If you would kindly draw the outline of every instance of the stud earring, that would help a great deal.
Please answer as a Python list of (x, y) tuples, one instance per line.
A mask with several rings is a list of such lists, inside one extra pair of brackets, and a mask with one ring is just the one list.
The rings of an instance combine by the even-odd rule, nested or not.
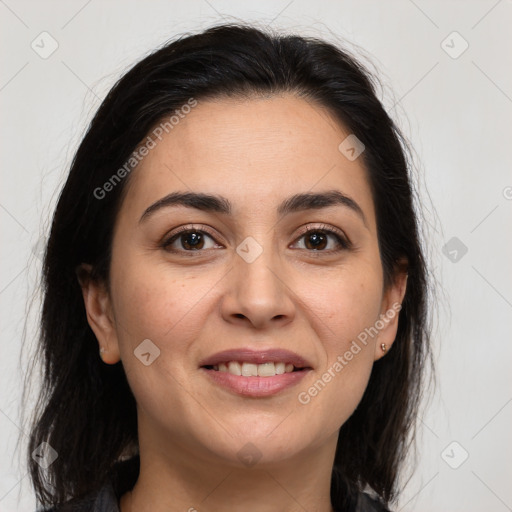
[(106, 351), (107, 350), (103, 347), (100, 347), (99, 352), (100, 357), (103, 361), (103, 355)]
[(381, 345), (381, 349), (384, 353), (385, 351), (386, 353), (387, 347), (385, 343), (382, 343)]

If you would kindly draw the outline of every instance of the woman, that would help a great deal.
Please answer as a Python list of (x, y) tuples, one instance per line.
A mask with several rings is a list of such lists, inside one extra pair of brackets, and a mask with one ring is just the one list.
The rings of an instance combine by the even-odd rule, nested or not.
[(111, 511), (238, 510), (385, 511), (397, 497), (399, 472), (413, 432), (429, 338), (427, 323), (427, 279), (403, 138), (375, 95), (371, 76), (353, 57), (329, 44), (315, 39), (266, 33), (247, 25), (223, 25), (171, 42), (139, 62), (112, 88), (95, 116), (75, 156), (55, 212), (45, 256), (41, 349), (45, 371), (43, 388), (30, 439), (28, 461), (39, 504), (54, 511), (78, 510)]

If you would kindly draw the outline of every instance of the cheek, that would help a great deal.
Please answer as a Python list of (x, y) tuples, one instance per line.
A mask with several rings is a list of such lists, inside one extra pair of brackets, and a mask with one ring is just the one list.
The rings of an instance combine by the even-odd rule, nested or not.
[[(177, 421), (161, 413), (170, 409), (186, 409), (188, 395), (181, 392), (184, 385), (190, 345), (200, 336), (201, 327), (206, 317), (208, 301), (204, 299), (205, 291), (211, 288), (218, 279), (211, 276), (211, 284), (197, 277), (170, 271), (169, 266), (163, 267), (139, 256), (131, 261), (128, 257), (111, 272), (112, 294), (115, 298), (114, 306), (117, 336), (123, 367), (138, 404), (140, 404), (156, 418), (160, 416), (169, 426)], [(145, 365), (143, 355), (149, 350), (149, 364)]]
[(145, 263), (143, 257), (137, 260), (125, 261), (112, 275), (113, 295), (116, 299), (114, 307), (121, 344), (134, 345), (147, 338), (152, 339), (155, 343), (164, 345), (164, 339), (173, 338), (175, 350), (180, 350), (181, 334), (187, 333), (187, 337), (192, 337), (198, 325), (191, 312), (200, 310), (201, 302), (206, 290), (214, 284), (215, 280), (212, 275), (207, 281), (212, 281), (211, 285), (194, 275), (180, 275), (179, 269), (174, 272), (160, 265)]
[(377, 275), (367, 272), (364, 278), (358, 279), (354, 277), (353, 286), (344, 286), (340, 288), (336, 296), (336, 311), (331, 320), (331, 330), (338, 334), (326, 346), (330, 373), (334, 373), (341, 378), (336, 377), (339, 386), (344, 388), (351, 393), (361, 394), (366, 386), (374, 360), (374, 350), (376, 338), (375, 323), (379, 318), (382, 296), (381, 283)]
[(338, 429), (351, 415), (359, 403), (367, 386), (374, 360), (374, 349), (376, 337), (368, 333), (375, 333), (371, 329), (379, 318), (382, 295), (381, 276), (377, 270), (367, 268), (360, 272), (352, 271), (341, 272), (338, 278), (319, 281), (314, 289), (309, 288), (309, 306), (311, 310), (310, 321), (314, 322), (317, 335), (322, 342), (322, 349), (325, 353), (321, 366), (316, 373), (315, 379), (310, 386), (299, 390), (298, 400), (300, 404), (310, 410), (312, 417), (320, 418), (325, 422), (322, 426), (332, 433)]
[(351, 340), (356, 339), (361, 332), (375, 324), (379, 317), (382, 301), (382, 276), (375, 266), (365, 266), (359, 270), (354, 267), (347, 268), (336, 274), (324, 276), (320, 279), (308, 280), (303, 289), (304, 302), (312, 313), (310, 317), (311, 321), (315, 319), (320, 338), (324, 340), (326, 351), (330, 353), (345, 351)]

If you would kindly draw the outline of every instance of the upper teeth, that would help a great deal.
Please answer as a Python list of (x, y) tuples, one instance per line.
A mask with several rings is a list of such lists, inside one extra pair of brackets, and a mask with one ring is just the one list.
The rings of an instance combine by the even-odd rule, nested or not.
[(247, 362), (240, 363), (236, 361), (231, 361), (227, 363), (221, 363), (218, 365), (213, 366), (214, 370), (231, 373), (231, 374), (241, 376), (258, 376), (262, 377), (278, 375), (285, 373), (293, 372), (294, 368), (294, 365), (290, 363), (278, 362), (276, 363), (272, 362), (268, 362), (261, 364), (245, 363)]

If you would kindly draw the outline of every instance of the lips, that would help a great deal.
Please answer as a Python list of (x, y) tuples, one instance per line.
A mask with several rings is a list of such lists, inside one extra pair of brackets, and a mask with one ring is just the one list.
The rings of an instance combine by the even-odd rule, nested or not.
[(249, 363), (259, 365), (272, 362), (277, 363), (292, 364), (295, 369), (311, 369), (311, 364), (296, 353), (283, 349), (271, 349), (260, 351), (256, 351), (249, 349), (233, 349), (216, 353), (206, 358), (199, 363), (199, 367), (205, 367), (208, 369), (212, 369), (220, 364), (228, 364), (229, 362), (236, 361), (240, 363)]
[(257, 351), (252, 349), (235, 349), (219, 352), (208, 357), (201, 361), (199, 370), (209, 381), (229, 392), (243, 397), (258, 398), (271, 397), (299, 384), (312, 370), (312, 366), (307, 360), (295, 353), (284, 349), (270, 349)]
[(296, 386), (306, 378), (312, 370), (306, 369), (278, 375), (262, 377), (258, 376), (240, 376), (231, 374), (226, 372), (210, 370), (200, 367), (199, 371), (212, 383), (218, 388), (239, 396), (250, 398), (268, 398), (286, 391)]

